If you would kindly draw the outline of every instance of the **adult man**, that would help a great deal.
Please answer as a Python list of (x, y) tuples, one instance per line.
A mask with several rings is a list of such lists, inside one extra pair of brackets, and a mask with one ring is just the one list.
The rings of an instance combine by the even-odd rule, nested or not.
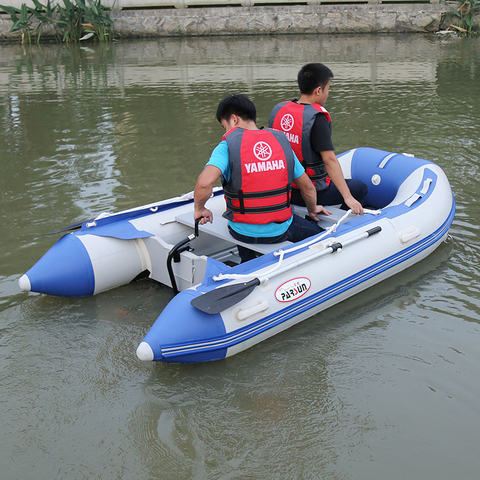
[[(342, 208), (351, 209), (354, 214), (363, 214), (361, 202), (367, 193), (367, 187), (362, 181), (353, 179), (345, 180), (338, 160), (334, 152), (334, 148), (331, 138), (331, 119), (329, 113), (323, 106), (328, 98), (331, 81), (333, 74), (329, 68), (320, 63), (311, 63), (302, 67), (298, 74), (298, 83), (301, 94), (300, 99), (278, 103), (272, 110), (269, 120), (269, 126), (285, 133), (294, 151), (314, 184), (317, 191), (317, 203), (325, 205), (332, 205), (342, 203)], [(292, 204), (303, 205), (303, 200), (295, 187), (292, 192)]]
[[(221, 177), (227, 204), (227, 210), (224, 215), (229, 221), (229, 232), (235, 239), (248, 243), (274, 243), (286, 241), (296, 242), (323, 231), (316, 223), (318, 213), (332, 213), (321, 206), (317, 206), (315, 188), (293, 152), (288, 141), (283, 133), (269, 129), (259, 129), (256, 125), (256, 110), (254, 105), (245, 95), (233, 95), (221, 101), (217, 110), (217, 118), (226, 131), (222, 141), (213, 151), (209, 161), (198, 178), (194, 194), (195, 202), (194, 219), (200, 218), (200, 224), (213, 221), (213, 213), (204, 206), (211, 194), (215, 182)], [(290, 203), (291, 185), (294, 179), (307, 208), (313, 222), (292, 214)], [(256, 253), (239, 245), (239, 251), (242, 262), (253, 259)]]

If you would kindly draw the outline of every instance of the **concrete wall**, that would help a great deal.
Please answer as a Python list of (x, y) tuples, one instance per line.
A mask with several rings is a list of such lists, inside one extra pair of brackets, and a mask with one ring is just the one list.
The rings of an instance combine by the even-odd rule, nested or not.
[[(271, 4), (301, 4), (310, 5), (344, 3), (362, 3), (381, 4), (384, 0), (101, 0), (102, 5), (118, 10), (127, 9), (140, 9), (144, 7), (153, 8), (164, 8), (169, 7), (180, 8), (210, 6), (247, 6)], [(23, 3), (28, 5), (34, 7), (32, 0), (2, 0), (0, 3), (4, 5), (11, 5), (20, 8)], [(401, 3), (418, 2), (438, 4), (441, 0), (385, 0), (389, 3), (396, 2)], [(51, 0), (52, 5), (58, 3), (63, 6), (62, 0)], [(40, 0), (40, 3), (46, 4), (48, 0)]]
[[(404, 32), (418, 32), (437, 31), (441, 24), (442, 17), (450, 8), (445, 4), (372, 4), (337, 5), (298, 5), (210, 7), (174, 9), (114, 10), (111, 15), (115, 20), (115, 31), (126, 37), (152, 37), (202, 35), (277, 34), (320, 33), (338, 33), (379, 32), (383, 33)], [(0, 15), (0, 39), (7, 40), (13, 38), (8, 32), (12, 24), (7, 15)]]
[(233, 7), (138, 11), (122, 11), (118, 13), (115, 29), (123, 35), (137, 34), (144, 36), (186, 35), (210, 35), (320, 33), (387, 32), (421, 32), (438, 29), (442, 14), (445, 10), (445, 5), (419, 4), (387, 5), (360, 4), (358, 5), (317, 5)]

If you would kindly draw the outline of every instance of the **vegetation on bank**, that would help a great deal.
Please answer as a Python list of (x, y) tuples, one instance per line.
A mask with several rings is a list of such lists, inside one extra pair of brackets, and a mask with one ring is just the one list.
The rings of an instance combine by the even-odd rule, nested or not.
[(114, 21), (110, 17), (109, 11), (102, 5), (100, 0), (63, 0), (63, 6), (57, 4), (52, 7), (51, 0), (44, 5), (38, 0), (32, 0), (34, 8), (22, 4), (20, 9), (12, 6), (0, 5), (0, 9), (9, 15), (12, 22), (11, 32), (19, 35), (23, 44), (31, 44), (33, 37), (38, 44), (44, 30), (48, 30), (54, 37), (57, 42), (75, 43), (89, 39), (102, 42), (113, 40), (114, 31), (113, 27)]
[[(52, 35), (57, 42), (74, 43), (86, 40), (104, 42), (113, 41), (115, 20), (110, 19), (110, 9), (101, 4), (101, 0), (62, 0), (63, 6), (56, 2), (52, 7), (52, 0), (47, 0), (47, 4), (43, 4), (38, 0), (31, 0), (35, 7), (22, 4), (20, 8), (9, 6), (0, 5), (0, 10), (9, 15), (12, 25), (9, 32), (19, 36), (23, 44), (30, 45), (34, 41), (39, 44), (43, 33), (51, 39)], [(449, 11), (442, 14), (439, 34), (460, 35), (468, 36), (479, 33), (479, 29), (474, 27), (476, 15), (480, 14), (480, 0), (442, 0)]]
[(450, 31), (455, 32), (461, 35), (471, 35), (478, 32), (474, 32), (474, 18), (476, 13), (480, 11), (480, 0), (457, 0), (457, 7), (450, 6), (450, 11), (446, 15), (446, 21), (456, 20), (455, 24), (450, 24), (448, 28)]

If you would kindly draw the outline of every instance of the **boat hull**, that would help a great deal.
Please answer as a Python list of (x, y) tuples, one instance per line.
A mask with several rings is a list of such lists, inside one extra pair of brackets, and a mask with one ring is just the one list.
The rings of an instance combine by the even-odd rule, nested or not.
[[(193, 234), (193, 193), (111, 215), (103, 214), (60, 239), (18, 282), (24, 290), (68, 297), (85, 296), (100, 293), (145, 276), (180, 291), (160, 315), (137, 349), (137, 355), (141, 360), (186, 363), (216, 360), (236, 354), (408, 268), (432, 253), (446, 237), (455, 214), (455, 201), (447, 178), (439, 166), (424, 159), (368, 148), (359, 148), (339, 155), (344, 177), (360, 179), (369, 186), (365, 203), (376, 211), (360, 216), (350, 216), (332, 230), (328, 228), (345, 213), (337, 208), (331, 217), (323, 216), (320, 223), (328, 232), (295, 244), (269, 245), (243, 245), (256, 250), (262, 256), (240, 265), (237, 249), (238, 242), (229, 235), (226, 221), (221, 217), (225, 207), (222, 190), (217, 188), (206, 206), (214, 212), (214, 223), (201, 226), (199, 237)], [(216, 289), (241, 283), (258, 278), (258, 284), (244, 297), (227, 304), (213, 315), (198, 308), (198, 302), (206, 303)], [(301, 208), (295, 207), (296, 214), (304, 214)]]
[[(219, 314), (209, 315), (199, 311), (190, 305), (191, 299), (203, 294), (195, 289), (187, 290), (178, 294), (161, 314), (138, 348), (137, 355), (143, 360), (151, 360), (172, 363), (192, 363), (216, 360), (234, 355), (273, 336), (314, 315), (395, 275), (417, 263), (432, 253), (445, 239), (454, 214), (453, 207), (449, 216), (439, 229), (421, 241), (413, 244), (407, 248), (389, 255), (377, 262), (369, 264), (369, 259), (365, 258), (359, 263), (358, 250), (349, 252), (347, 248), (315, 263), (281, 276), (260, 287), (244, 300)], [(280, 303), (275, 293), (280, 286), (296, 279), (308, 279), (311, 285), (307, 294), (303, 297), (285, 304)], [(374, 252), (383, 248), (385, 229), (373, 239), (364, 239), (365, 247)], [(359, 266), (346, 274), (339, 273), (338, 262), (352, 262)], [(216, 334), (202, 329), (206, 325), (211, 326), (209, 322), (215, 324)], [(250, 310), (254, 312), (251, 316), (239, 318), (239, 313)], [(183, 319), (182, 324), (178, 325), (179, 317)], [(255, 313), (257, 304), (259, 311)], [(325, 274), (338, 271), (334, 274)]]
[[(443, 171), (433, 163), (407, 156), (365, 149), (360, 152), (363, 162), (354, 161), (356, 151), (347, 152), (342, 165), (347, 173), (366, 182), (370, 192), (367, 201), (374, 204), (385, 203), (379, 215), (365, 215), (342, 225), (318, 245), (312, 245), (293, 254), (285, 260), (286, 267), (290, 263), (294, 266), (281, 275), (266, 278), (244, 299), (210, 318), (216, 325), (216, 333), (202, 331), (202, 325), (210, 327), (208, 315), (189, 305), (182, 312), (182, 328), (175, 328), (178, 311), (195, 297), (207, 294), (219, 285), (204, 283), (178, 295), (159, 317), (136, 351), (140, 359), (177, 363), (200, 362), (228, 357), (244, 350), (408, 268), (431, 254), (444, 241), (455, 214), (455, 201), (448, 181)], [(264, 278), (265, 273), (278, 261), (272, 253), (231, 270), (239, 269), (244, 278)], [(381, 229), (380, 233), (347, 247), (303, 263), (304, 259), (312, 258), (323, 242), (345, 244), (354, 236), (373, 227)], [(284, 286), (302, 286), (305, 291), (285, 299), (278, 292)], [(230, 284), (241, 281), (241, 276), (236, 280), (231, 280)]]

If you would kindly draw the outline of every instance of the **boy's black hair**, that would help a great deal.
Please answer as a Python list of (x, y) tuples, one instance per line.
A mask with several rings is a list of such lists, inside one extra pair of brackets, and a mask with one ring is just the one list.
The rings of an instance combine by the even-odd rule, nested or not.
[(232, 115), (236, 115), (246, 121), (253, 120), (255, 123), (256, 119), (256, 108), (252, 101), (244, 95), (238, 95), (228, 96), (221, 101), (217, 109), (216, 118), (220, 123), (222, 119), (229, 120)]
[(297, 77), (299, 89), (302, 94), (311, 95), (316, 88), (320, 86), (324, 89), (330, 80), (334, 75), (330, 69), (321, 63), (309, 63), (311, 64), (304, 65), (299, 72)]

